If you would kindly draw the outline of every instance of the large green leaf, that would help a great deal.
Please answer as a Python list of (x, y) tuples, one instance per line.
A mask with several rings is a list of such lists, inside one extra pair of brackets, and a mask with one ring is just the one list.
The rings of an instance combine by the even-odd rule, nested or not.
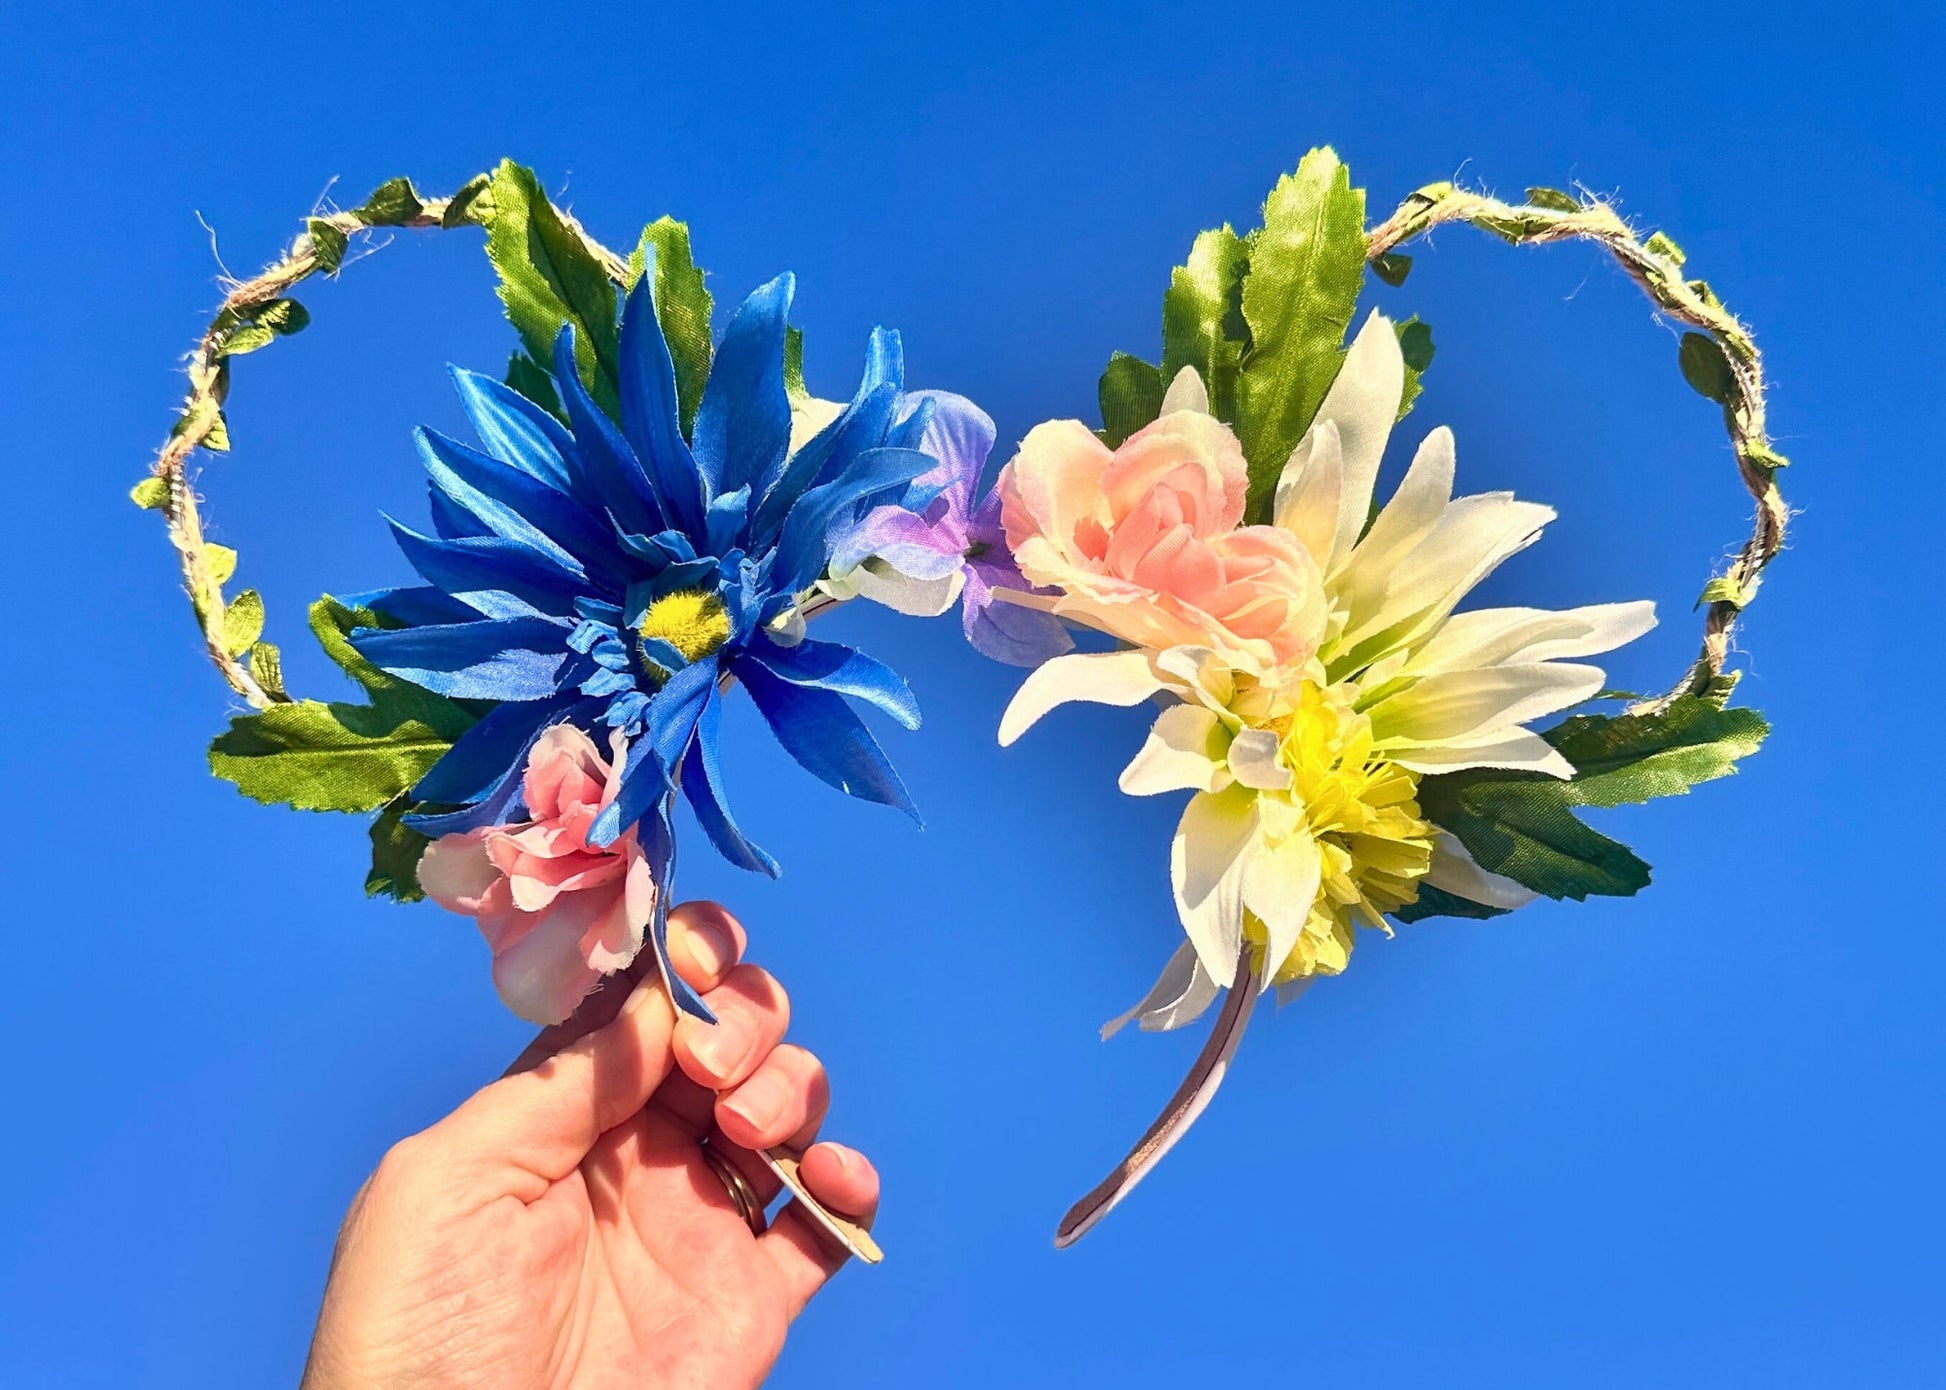
[(1098, 393), (1105, 441), (1111, 448), (1119, 447), (1128, 437), (1155, 420), (1159, 413), (1166, 386), (1156, 365), (1117, 351), (1111, 358), (1099, 381)]
[(1263, 514), (1290, 453), (1311, 422), (1342, 361), (1365, 268), (1365, 192), (1351, 187), (1348, 170), (1329, 148), (1309, 151), (1294, 173), (1281, 178), (1264, 205), (1264, 227), (1251, 237), (1248, 272), (1242, 284), (1241, 308), (1251, 340), (1239, 374), (1236, 425), (1250, 468), (1252, 517)]
[(665, 216), (646, 226), (629, 264), (631, 283), (642, 274), (651, 248), (655, 254), (655, 279), (652, 285), (658, 321), (668, 345), (674, 367), (683, 433), (689, 436), (710, 368), (712, 357), (712, 298), (706, 287), (704, 273), (693, 264), (688, 226)]
[(1733, 773), (1737, 760), (1758, 750), (1769, 728), (1756, 710), (1724, 708), (1706, 695), (1691, 695), (1652, 715), (1574, 716), (1543, 734), (1576, 768), (1574, 777), (1563, 780), (1539, 774), (1485, 769), (1425, 778), (1418, 788), (1422, 814), (1458, 837), (1481, 867), (1513, 879), (1546, 896), (1584, 898), (1590, 894), (1631, 895), (1649, 882), (1649, 867), (1620, 844), (1588, 828), (1573, 812), (1579, 807), (1610, 807), (1687, 793), (1692, 786)]
[(387, 625), (370, 609), (352, 608), (326, 596), (311, 608), (311, 626), (328, 656), (365, 689), (370, 703), (304, 701), (278, 705), (231, 720), (230, 729), (213, 741), (209, 754), (212, 771), (255, 800), (313, 810), (371, 811), (401, 797), (474, 721), (474, 715), (458, 703), (380, 672), (356, 653), (346, 637), (355, 628)]
[(1484, 920), (1504, 914), (1509, 910), (1479, 903), (1422, 883), (1415, 901), (1404, 905), (1390, 915), (1402, 923), (1410, 923), (1434, 917), (1447, 916), (1475, 920)]
[(1227, 225), (1198, 234), (1185, 265), (1175, 268), (1163, 304), (1163, 356), (1160, 376), (1166, 388), (1184, 366), (1196, 367), (1208, 391), (1212, 414), (1228, 423), (1235, 420), (1238, 375), (1250, 333), (1242, 312), (1243, 285), (1250, 266), (1250, 244)]
[(491, 178), (491, 213), (487, 217), (487, 253), (500, 278), (498, 292), (527, 352), (538, 362), (550, 361), (554, 339), (564, 324), (573, 323), (576, 330), (576, 365), (586, 387), (606, 412), (618, 416), (618, 338), (615, 287), (586, 239), (551, 204), (531, 170), (508, 161), (503, 161)]

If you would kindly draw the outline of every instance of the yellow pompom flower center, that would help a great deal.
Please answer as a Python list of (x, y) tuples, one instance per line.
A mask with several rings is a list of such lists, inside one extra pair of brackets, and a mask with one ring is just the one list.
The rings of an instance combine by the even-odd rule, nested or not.
[(637, 626), (640, 636), (665, 641), (693, 663), (713, 654), (727, 642), (731, 633), (731, 623), (726, 607), (712, 590), (680, 590), (662, 596), (652, 602)]
[[(1275, 976), (1278, 985), (1315, 974), (1337, 974), (1346, 966), (1358, 924), (1389, 931), (1383, 915), (1415, 901), (1433, 855), (1433, 827), (1421, 817), (1415, 798), (1419, 775), (1373, 754), (1370, 719), (1352, 708), (1352, 692), (1343, 686), (1326, 690), (1306, 681), (1290, 714), (1272, 726), (1281, 734), (1279, 761), (1293, 773), (1289, 791), (1260, 793), (1264, 813), (1285, 802), (1290, 831), (1302, 825), (1317, 843), (1321, 861), (1320, 889), (1298, 943)], [(1250, 916), (1245, 931), (1260, 944), (1265, 940), (1262, 924)], [(1267, 827), (1278, 817), (1265, 815)]]

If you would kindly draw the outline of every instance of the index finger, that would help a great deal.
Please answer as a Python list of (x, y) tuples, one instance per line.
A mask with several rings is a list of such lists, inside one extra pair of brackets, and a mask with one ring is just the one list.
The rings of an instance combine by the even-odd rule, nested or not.
[[(700, 993), (715, 989), (740, 960), (747, 943), (746, 933), (735, 917), (719, 903), (700, 899), (672, 908), (668, 918), (668, 945), (671, 961), (679, 976)], [(530, 1070), (587, 1035), (614, 1020), (638, 983), (656, 974), (654, 952), (646, 944), (629, 967), (604, 979), (567, 1021), (544, 1028), (503, 1073), (506, 1077)]]

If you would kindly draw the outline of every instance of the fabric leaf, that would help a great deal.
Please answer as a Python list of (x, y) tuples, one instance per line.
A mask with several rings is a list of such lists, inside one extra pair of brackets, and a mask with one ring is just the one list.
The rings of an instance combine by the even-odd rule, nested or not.
[(229, 730), (212, 742), (209, 753), (212, 772), (255, 800), (315, 810), (372, 811), (389, 804), (411, 788), (475, 720), (462, 705), (380, 672), (350, 647), (349, 633), (357, 628), (390, 626), (374, 612), (325, 597), (311, 607), (311, 626), (328, 656), (365, 689), (369, 704), (308, 701), (276, 705), (232, 720)]
[(1264, 512), (1285, 462), (1315, 415), (1340, 366), (1365, 268), (1365, 192), (1351, 187), (1348, 170), (1331, 149), (1309, 151), (1294, 173), (1281, 178), (1264, 205), (1264, 226), (1251, 240), (1249, 273), (1243, 282), (1241, 309), (1250, 332), (1250, 348), (1243, 361), (1238, 384), (1236, 426), (1250, 466), (1250, 516)]
[(1113, 354), (1100, 379), (1099, 396), (1105, 443), (1116, 449), (1130, 436), (1157, 418), (1165, 391), (1164, 377), (1155, 365), (1120, 352)]
[(1235, 420), (1237, 377), (1249, 338), (1249, 328), (1242, 311), (1243, 287), (1250, 263), (1250, 245), (1227, 225), (1203, 232), (1196, 237), (1186, 264), (1175, 269), (1163, 303), (1163, 355), (1160, 376), (1164, 383), (1172, 382), (1183, 366), (1195, 366), (1208, 392), (1212, 414), (1228, 423)]
[(367, 896), (386, 896), (403, 903), (421, 901), (425, 896), (416, 876), (418, 863), (430, 841), (427, 836), (405, 825), (402, 818), (410, 808), (403, 799), (389, 804), (371, 824), (372, 864), (365, 881)]
[(504, 160), (492, 176), (492, 214), (487, 224), (487, 253), (500, 278), (499, 294), (528, 354), (536, 361), (546, 361), (562, 324), (574, 323), (577, 371), (592, 395), (611, 416), (618, 414), (618, 330), (614, 287), (585, 237), (553, 207), (531, 169)]

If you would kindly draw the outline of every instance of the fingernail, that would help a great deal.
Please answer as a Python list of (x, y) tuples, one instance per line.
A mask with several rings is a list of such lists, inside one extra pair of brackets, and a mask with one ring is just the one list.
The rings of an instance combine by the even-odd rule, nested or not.
[(692, 1049), (695, 1060), (717, 1078), (727, 1078), (740, 1067), (755, 1044), (755, 1035), (749, 1024), (735, 1014), (719, 1014), (716, 1024), (704, 1026)]
[(724, 924), (706, 917), (688, 926), (688, 937), (697, 962), (711, 978), (721, 976), (735, 962), (735, 940)]
[(753, 1129), (759, 1131), (765, 1131), (779, 1119), (788, 1100), (786, 1088), (777, 1078), (760, 1072), (724, 1101), (724, 1108), (739, 1117)]
[(858, 1165), (857, 1156), (845, 1146), (827, 1141), (827, 1146), (841, 1171), (849, 1174), (857, 1169)]

